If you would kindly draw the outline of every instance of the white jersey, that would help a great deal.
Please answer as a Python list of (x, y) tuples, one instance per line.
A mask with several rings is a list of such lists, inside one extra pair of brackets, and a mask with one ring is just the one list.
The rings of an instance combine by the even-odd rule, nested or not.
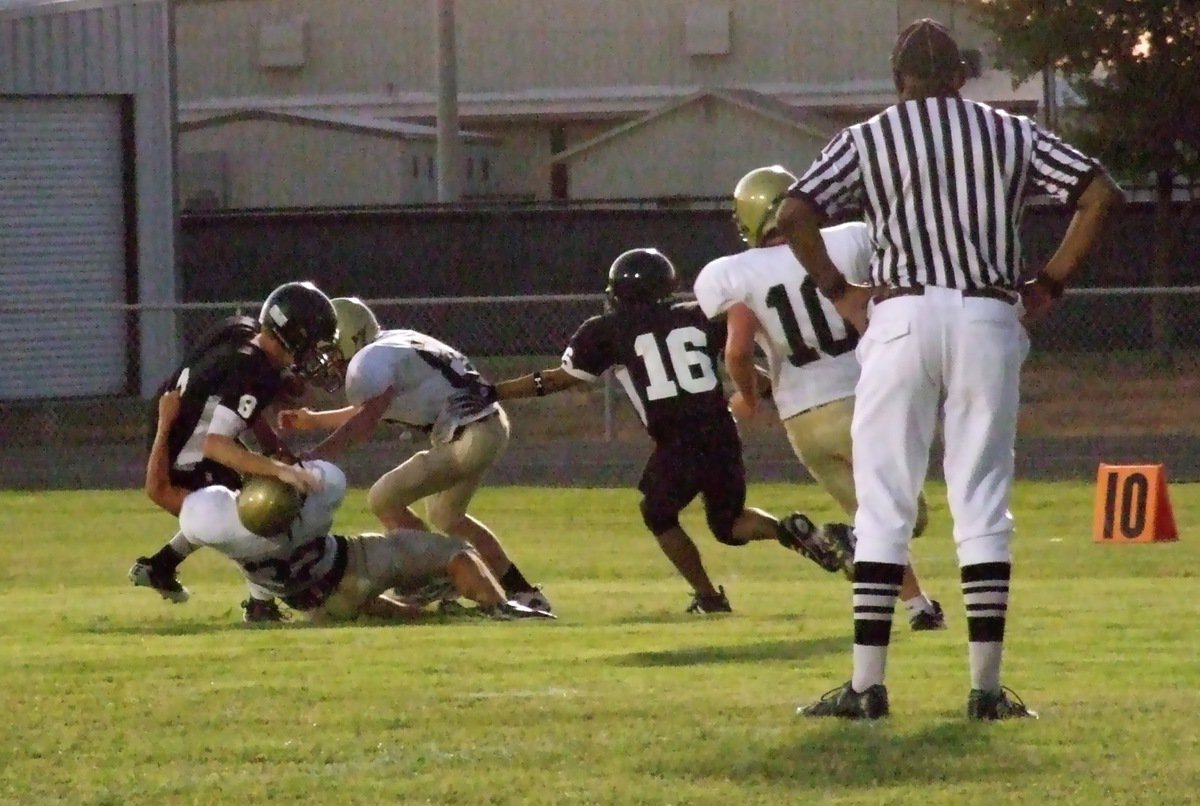
[[(742, 302), (752, 310), (761, 326), (754, 339), (767, 357), (774, 401), (782, 420), (817, 406), (853, 395), (860, 370), (854, 351), (859, 336), (819, 292), (815, 284), (786, 245), (749, 249), (739, 254), (718, 258), (704, 267), (693, 286), (697, 299), (708, 318), (722, 316), (734, 303)], [(850, 283), (866, 284), (872, 248), (866, 224), (850, 223), (821, 230), (829, 255)]]
[(237, 513), (237, 493), (223, 486), (210, 486), (190, 493), (184, 500), (179, 517), (181, 531), (191, 545), (212, 548), (238, 563), (251, 585), (277, 597), (287, 597), (302, 591), (332, 572), (337, 561), (337, 539), (330, 535), (334, 513), (341, 503), (346, 491), (346, 476), (337, 466), (325, 461), (305, 462), (303, 466), (323, 479), (323, 490), (306, 497), (300, 514), (284, 534), (268, 538), (255, 535), (243, 526)]
[[(409, 330), (389, 330), (359, 351), (348, 365), (345, 383), (347, 400), (352, 405), (360, 405), (393, 387), (396, 393), (384, 415), (384, 421), (395, 422), (429, 433), (433, 442), (447, 441), (459, 426), (491, 416), (501, 410), (497, 402), (486, 403), (479, 395), (484, 382), (467, 357), (456, 349), (420, 332)], [(471, 405), (471, 398), (477, 398), (477, 404)]]

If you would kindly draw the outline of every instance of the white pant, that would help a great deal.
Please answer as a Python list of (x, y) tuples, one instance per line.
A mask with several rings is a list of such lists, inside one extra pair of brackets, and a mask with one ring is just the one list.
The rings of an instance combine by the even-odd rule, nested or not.
[(960, 565), (1011, 561), (1010, 544), (1014, 524), (1009, 509), (1014, 468), (1013, 452), (1019, 402), (1019, 370), (1028, 351), (1028, 337), (1019, 321), (1019, 307), (997, 299), (966, 297), (956, 290), (928, 286), (924, 295), (894, 297), (872, 308), (869, 325), (856, 350), (862, 366), (852, 424), (854, 476), (859, 505), (855, 520), (857, 539), (856, 560), (904, 565), (908, 558), (908, 544), (917, 515), (917, 498), (925, 479), (939, 406), (944, 406), (944, 470)]

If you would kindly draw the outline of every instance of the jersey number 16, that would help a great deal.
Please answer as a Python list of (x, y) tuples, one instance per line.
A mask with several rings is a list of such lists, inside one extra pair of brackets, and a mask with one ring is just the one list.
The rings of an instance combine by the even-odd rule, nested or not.
[(633, 342), (635, 353), (641, 358), (646, 370), (648, 385), (646, 389), (647, 400), (651, 401), (677, 396), (681, 387), (686, 393), (699, 394), (712, 390), (717, 386), (718, 380), (708, 354), (703, 349), (707, 343), (707, 335), (697, 327), (689, 326), (669, 331), (664, 340), (675, 379), (669, 374), (654, 332), (641, 333)]

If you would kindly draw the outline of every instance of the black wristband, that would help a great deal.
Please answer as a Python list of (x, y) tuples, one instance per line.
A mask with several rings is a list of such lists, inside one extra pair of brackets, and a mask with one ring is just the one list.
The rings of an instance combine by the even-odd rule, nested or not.
[(1053, 300), (1061, 299), (1065, 291), (1065, 287), (1064, 283), (1052, 277), (1043, 271), (1039, 271), (1035, 278), (1035, 282), (1042, 286)]
[(534, 386), (535, 395), (541, 397), (547, 394), (542, 374), (539, 370), (531, 374)]
[(818, 286), (822, 295), (831, 302), (835, 302), (844, 296), (850, 286), (843, 275), (839, 274), (833, 282), (823, 286)]

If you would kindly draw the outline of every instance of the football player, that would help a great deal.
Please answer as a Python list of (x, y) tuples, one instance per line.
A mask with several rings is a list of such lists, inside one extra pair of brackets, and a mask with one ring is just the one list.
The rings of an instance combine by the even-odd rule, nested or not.
[(249, 476), (238, 492), (218, 484), (193, 491), (173, 483), (169, 471), (169, 434), (180, 410), (180, 392), (172, 389), (159, 398), (159, 424), (147, 468), (147, 487), (166, 510), (178, 515), (187, 553), (206, 545), (235, 561), (250, 582), (317, 621), (350, 619), (362, 614), (388, 618), (411, 618), (418, 609), (379, 596), (390, 589), (413, 593), (428, 588), (447, 588), (479, 604), (485, 611), (512, 618), (554, 618), (551, 614), (510, 602), (475, 550), (462, 541), (425, 532), (401, 532), (344, 537), (330, 534), (334, 513), (341, 503), (346, 489), (346, 477), (335, 465), (320, 460), (305, 463), (306, 471), (321, 481), (319, 491), (303, 496), (277, 476)]
[(368, 504), (386, 530), (428, 531), (426, 524), (411, 507), (424, 498), (428, 521), (434, 530), (465, 540), (477, 549), (512, 600), (536, 609), (550, 611), (551, 605), (539, 588), (531, 584), (509, 557), (495, 534), (482, 522), (467, 513), (468, 506), (483, 477), (508, 446), (509, 420), (468, 358), (458, 350), (430, 336), (411, 330), (382, 330), (373, 312), (358, 298), (333, 299), (340, 333), (327, 388), (343, 385), (349, 406), (333, 410), (292, 409), (280, 412), (278, 422), (281, 432), (332, 429), (326, 438), (303, 456), (331, 460), (351, 445), (368, 437), (381, 422), (391, 422), (428, 435), (429, 447), (411, 456), (377, 480), (368, 493)]
[[(306, 469), (247, 449), (239, 437), (251, 430), (266, 451), (279, 451), (283, 448), (269, 422), (259, 415), (281, 394), (292, 375), (315, 378), (324, 373), (336, 334), (336, 317), (330, 300), (310, 282), (282, 284), (267, 296), (257, 320), (229, 320), (201, 342), (163, 387), (179, 390), (181, 396), (179, 412), (165, 438), (171, 484), (193, 491), (215, 483), (236, 490), (244, 473), (272, 476), (305, 493), (319, 488), (321, 479)], [(172, 602), (185, 602), (190, 594), (176, 579), (176, 570), (190, 549), (185, 537), (179, 533), (152, 556), (137, 558), (128, 575), (135, 585), (150, 587)], [(277, 620), (280, 615), (272, 597), (251, 585), (251, 597), (242, 604), (246, 621)], [(163, 506), (163, 502), (147, 487), (151, 499)]]
[[(693, 284), (697, 300), (709, 318), (723, 317), (727, 322), (728, 334), (724, 353), (728, 373), (736, 388), (729, 403), (737, 419), (745, 422), (756, 415), (762, 386), (754, 364), (755, 345), (766, 354), (771, 395), (797, 458), (852, 519), (857, 506), (851, 457), (851, 420), (859, 365), (854, 351), (859, 335), (818, 291), (775, 227), (775, 215), (795, 177), (779, 165), (752, 170), (737, 183), (734, 192), (734, 216), (741, 238), (752, 248), (737, 254), (716, 259), (704, 267)], [(852, 282), (865, 282), (872, 251), (866, 225), (861, 222), (826, 228), (822, 234), (831, 255)], [(926, 596), (910, 563), (905, 571), (901, 593), (913, 630), (944, 629), (946, 624), (940, 603)], [(915, 534), (919, 535), (928, 523), (924, 496), (920, 498)]]
[(655, 445), (639, 483), (643, 521), (695, 594), (687, 612), (704, 613), (732, 611), (723, 587), (714, 586), (704, 567), (697, 547), (679, 523), (679, 513), (699, 494), (703, 499), (709, 528), (720, 543), (737, 546), (760, 540), (774, 540), (809, 557), (830, 572), (849, 570), (852, 554), (846, 526), (817, 528), (805, 515), (795, 513), (780, 521), (762, 510), (745, 507), (746, 485), (740, 436), (728, 408), (717, 372), (719, 350), (725, 339), (723, 323), (710, 321), (695, 303), (671, 303), (677, 284), (677, 271), (667, 256), (654, 248), (638, 248), (620, 254), (609, 268), (607, 292), (613, 311), (587, 319), (570, 339), (560, 366), (504, 381), (495, 386), (498, 400), (542, 396), (594, 381), (612, 367)]

